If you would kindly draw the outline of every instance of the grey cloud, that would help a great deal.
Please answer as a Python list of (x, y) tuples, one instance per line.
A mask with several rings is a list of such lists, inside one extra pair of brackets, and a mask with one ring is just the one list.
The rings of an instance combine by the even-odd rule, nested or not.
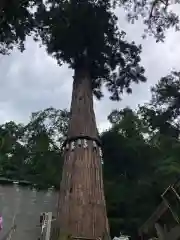
[[(1, 103), (0, 107), (1, 111), (4, 111), (4, 116), (11, 116), (11, 119), (22, 121), (26, 121), (32, 111), (37, 111), (47, 107), (52, 106), (59, 108), (64, 108), (68, 107), (70, 98), (66, 97), (71, 95), (72, 86), (71, 88), (72, 76), (71, 78), (72, 72), (65, 66), (59, 68), (54, 60), (50, 56), (49, 58), (43, 48), (39, 49), (39, 47), (29, 39), (27, 43), (27, 51), (22, 54), (18, 52), (13, 53), (12, 55), (1, 58), (1, 65), (0, 69), (1, 75), (0, 103)], [(1, 117), (1, 121), (6, 120), (6, 117)]]

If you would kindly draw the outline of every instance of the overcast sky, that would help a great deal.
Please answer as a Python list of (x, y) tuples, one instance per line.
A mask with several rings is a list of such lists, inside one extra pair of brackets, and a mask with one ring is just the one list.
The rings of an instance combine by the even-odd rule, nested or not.
[[(66, 66), (61, 67), (57, 66), (56, 61), (47, 55), (43, 47), (42, 49), (29, 38), (26, 45), (26, 50), (23, 54), (15, 51), (9, 56), (0, 56), (0, 123), (7, 121), (13, 120), (17, 122), (27, 122), (31, 113), (52, 106), (60, 109), (67, 108), (69, 109), (71, 97), (72, 85), (72, 76), (73, 72)], [(166, 42), (157, 44), (153, 38), (142, 40), (141, 36), (143, 32), (143, 26), (140, 22), (133, 25), (127, 23), (123, 10), (118, 10), (119, 22), (119, 27), (123, 30), (127, 32), (127, 38), (130, 40), (134, 40), (137, 44), (142, 43), (143, 51), (141, 55), (142, 63), (146, 70), (146, 75), (148, 79), (148, 83), (133, 86), (133, 95), (123, 96), (122, 102), (112, 102), (106, 97), (100, 102), (95, 101), (95, 110), (97, 118), (98, 126), (102, 129), (107, 127), (107, 115), (114, 109), (120, 109), (127, 106), (135, 108), (140, 104), (148, 101), (150, 97), (150, 86), (154, 85), (161, 77), (166, 75), (173, 69), (180, 70), (180, 33), (176, 33), (172, 31), (168, 32), (167, 35)]]

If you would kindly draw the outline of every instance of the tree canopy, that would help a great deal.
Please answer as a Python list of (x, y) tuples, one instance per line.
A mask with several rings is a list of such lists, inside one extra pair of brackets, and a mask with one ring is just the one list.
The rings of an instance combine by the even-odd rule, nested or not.
[(89, 0), (85, 1), (77, 0), (71, 0), (57, 1), (47, 0), (45, 5), (39, 5), (36, 15), (36, 19), (39, 30), (39, 34), (46, 47), (49, 54), (56, 58), (59, 64), (65, 62), (69, 64), (69, 66), (77, 71), (82, 68), (88, 70), (91, 76), (93, 90), (96, 97), (101, 98), (102, 96), (101, 88), (102, 84), (106, 85), (111, 94), (111, 99), (116, 100), (120, 100), (120, 95), (125, 89), (129, 94), (131, 91), (131, 83), (133, 82), (137, 83), (146, 81), (144, 74), (144, 69), (140, 64), (140, 60), (141, 46), (136, 46), (134, 42), (129, 43), (126, 39), (125, 32), (118, 30), (117, 23), (117, 18), (112, 9), (112, 5), (110, 0)]
[(122, 0), (124, 1), (118, 0), (114, 0), (114, 5), (117, 6), (117, 5), (124, 8), (127, 14), (128, 21), (132, 23), (139, 19), (143, 19), (143, 23), (144, 23), (146, 27), (145, 26), (143, 37), (145, 38), (148, 34), (152, 35), (156, 38), (157, 42), (162, 41), (164, 41), (165, 37), (166, 30), (173, 28), (174, 28), (176, 32), (180, 30), (179, 11), (180, 7), (176, 5), (180, 4), (178, 0), (171, 1), (165, 0), (142, 0), (136, 1)]
[(26, 39), (26, 36), (31, 35), (33, 30), (34, 32), (35, 30), (35, 21), (33, 11), (33, 7), (40, 3), (42, 1), (40, 0), (6, 0), (2, 0), (0, 3), (0, 53), (3, 54), (8, 54), (16, 45), (22, 52), (24, 49), (24, 43)]
[[(166, 30), (172, 28), (179, 31), (179, 25), (178, 0), (172, 2), (159, 0), (122, 1), (116, 0), (111, 1), (107, 0), (104, 1), (100, 0), (97, 1), (89, 0), (85, 2), (80, 0), (74, 0), (70, 1), (66, 0), (59, 1), (49, 0), (44, 1), (40, 0), (2, 0), (0, 4), (0, 54), (8, 54), (16, 45), (22, 52), (24, 49), (24, 43), (28, 35), (33, 35), (35, 40), (39, 40), (39, 35), (36, 29), (41, 29), (40, 32), (43, 42), (47, 47), (48, 53), (57, 58), (58, 62), (64, 61), (70, 64), (71, 68), (84, 60), (84, 53), (87, 53), (89, 64), (93, 65), (92, 76), (97, 76), (105, 79), (109, 72), (121, 64), (121, 68), (123, 67), (124, 57), (120, 57), (118, 51), (121, 45), (121, 52), (128, 56), (127, 52), (122, 51), (123, 48), (128, 48), (132, 49), (131, 43), (123, 47), (124, 37), (124, 32), (119, 32), (116, 24), (117, 18), (112, 11), (112, 7), (120, 6), (125, 9), (129, 22), (134, 23), (137, 19), (142, 18), (146, 27), (143, 36), (144, 38), (148, 34), (155, 36), (157, 41), (164, 41)], [(133, 50), (139, 55), (138, 48)], [(103, 67), (103, 63), (106, 63), (106, 67)], [(119, 40), (121, 34), (121, 42)], [(110, 52), (113, 55), (110, 57)]]

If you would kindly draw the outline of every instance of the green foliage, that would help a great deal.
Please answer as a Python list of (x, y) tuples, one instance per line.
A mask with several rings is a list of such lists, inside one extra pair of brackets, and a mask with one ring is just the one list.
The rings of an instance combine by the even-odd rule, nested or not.
[(85, 1), (79, 0), (65, 0), (61, 1), (47, 0), (45, 5), (39, 5), (36, 15), (36, 20), (38, 24), (40, 35), (43, 43), (46, 47), (49, 54), (56, 58), (60, 65), (64, 62), (68, 63), (71, 68), (75, 69), (76, 74), (80, 70), (86, 70), (91, 76), (92, 82), (92, 86), (95, 96), (99, 98), (103, 96), (101, 91), (101, 87), (104, 83), (106, 85), (111, 94), (111, 99), (116, 100), (120, 100), (120, 94), (125, 90), (129, 93), (131, 93), (131, 83), (133, 82), (137, 83), (146, 81), (144, 74), (144, 68), (140, 64), (140, 60), (141, 46), (137, 46), (133, 43), (128, 43), (125, 37), (125, 32), (118, 30), (117, 23), (117, 18), (113, 12), (110, 0), (89, 0)]
[[(153, 188), (153, 176), (154, 172), (152, 160), (155, 152), (153, 148), (143, 136), (143, 129), (140, 123), (140, 119), (135, 112), (129, 109), (125, 109), (121, 111), (113, 111), (109, 117), (112, 121), (113, 115), (116, 114), (116, 121), (113, 121), (113, 126), (110, 130), (102, 134), (104, 168), (105, 193), (107, 201), (108, 215), (110, 220), (111, 232), (112, 236), (118, 236), (120, 230), (122, 230), (126, 233), (132, 236), (136, 236), (138, 228), (146, 219), (158, 202), (159, 196)], [(154, 194), (152, 196), (148, 193)]]
[[(8, 54), (16, 45), (22, 52), (24, 48), (25, 37), (33, 34), (36, 41), (39, 40), (39, 32), (43, 42), (47, 47), (48, 53), (55, 57), (59, 62), (64, 61), (68, 63), (74, 68), (85, 62), (91, 65), (91, 73), (94, 80), (96, 80), (93, 87), (99, 89), (101, 83), (96, 78), (106, 79), (110, 71), (114, 70), (120, 66), (121, 72), (124, 67), (123, 62), (127, 62), (128, 54), (124, 48), (134, 48), (135, 55), (139, 54), (139, 48), (135, 48), (134, 44), (128, 44), (124, 39), (124, 32), (118, 32), (116, 23), (118, 18), (112, 12), (112, 8), (118, 6), (123, 7), (126, 11), (129, 22), (133, 23), (141, 17), (146, 27), (143, 35), (144, 39), (148, 34), (155, 36), (157, 41), (164, 41), (166, 29), (175, 28), (176, 32), (179, 28), (179, 15), (175, 9), (179, 1), (177, 0), (171, 3), (167, 0), (163, 1), (159, 0), (148, 1), (144, 0), (137, 1), (121, 0), (115, 0), (111, 1), (107, 0), (90, 0), (86, 1), (78, 0), (60, 0), (48, 0), (44, 1), (40, 0), (1, 0), (0, 7), (0, 54)], [(125, 60), (123, 55), (127, 55)], [(128, 88), (125, 83), (124, 88)], [(83, 53), (87, 53), (86, 57)], [(119, 78), (117, 75), (115, 78)]]
[(30, 181), (39, 185), (42, 187), (45, 187), (54, 185), (59, 188), (59, 184), (61, 176), (62, 161), (61, 152), (61, 146), (67, 131), (67, 127), (69, 114), (66, 110), (57, 110), (53, 108), (48, 108), (43, 111), (40, 111), (32, 114), (30, 121), (27, 125), (18, 125), (13, 122), (9, 122), (5, 124), (0, 126), (1, 138), (3, 139), (3, 143), (0, 150), (1, 155), (0, 156), (0, 173), (5, 177), (13, 179), (26, 180)]
[(26, 39), (26, 36), (31, 35), (32, 31), (36, 30), (35, 29), (35, 21), (33, 12), (33, 8), (36, 4), (40, 4), (41, 0), (1, 0), (0, 5), (0, 53), (3, 54), (8, 54), (10, 49), (11, 51), (15, 45), (16, 46), (22, 51), (24, 50), (24, 43)]
[(165, 0), (147, 0), (132, 1), (128, 0), (114, 0), (114, 6), (118, 5), (126, 10), (128, 21), (131, 23), (133, 23), (140, 18), (141, 19), (143, 19), (143, 23), (147, 26), (144, 30), (143, 38), (144, 38), (148, 35), (153, 35), (156, 39), (157, 42), (163, 42), (165, 38), (165, 33), (167, 29), (174, 28), (176, 32), (180, 30), (179, 20), (179, 16), (178, 9), (176, 12), (176, 8), (180, 7), (176, 5), (180, 3), (179, 2), (178, 0), (171, 1)]
[(173, 121), (173, 119), (177, 118), (180, 112), (180, 72), (173, 71), (172, 73), (167, 76), (162, 78), (152, 89), (152, 99), (151, 104), (152, 104), (163, 111), (169, 112), (169, 117), (171, 117)]

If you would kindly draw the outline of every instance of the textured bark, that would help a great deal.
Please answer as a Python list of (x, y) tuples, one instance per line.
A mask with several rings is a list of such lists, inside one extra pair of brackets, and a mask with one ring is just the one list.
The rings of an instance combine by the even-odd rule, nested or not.
[(88, 136), (92, 137), (97, 138), (98, 134), (95, 120), (95, 116), (93, 108), (93, 101), (91, 85), (90, 78), (86, 71), (82, 72), (78, 71), (75, 74), (73, 85), (73, 89), (71, 107), (71, 118), (69, 123), (68, 136), (69, 137), (75, 137), (80, 135), (84, 136)]
[[(69, 234), (75, 237), (93, 238), (107, 236), (109, 235), (109, 228), (107, 218), (105, 201), (103, 187), (102, 170), (101, 157), (99, 152), (99, 148), (94, 148), (91, 140), (86, 141), (88, 145), (87, 149), (82, 146), (77, 147), (73, 150), (70, 149), (65, 151), (64, 156), (64, 165), (60, 190), (59, 207), (59, 211), (58, 215), (60, 227), (60, 234)], [(93, 107), (93, 99), (90, 78), (86, 71), (82, 72), (76, 72), (73, 85), (73, 90), (71, 108), (71, 117), (69, 125), (68, 137), (84, 136), (89, 136), (94, 138), (98, 138), (98, 136)]]

